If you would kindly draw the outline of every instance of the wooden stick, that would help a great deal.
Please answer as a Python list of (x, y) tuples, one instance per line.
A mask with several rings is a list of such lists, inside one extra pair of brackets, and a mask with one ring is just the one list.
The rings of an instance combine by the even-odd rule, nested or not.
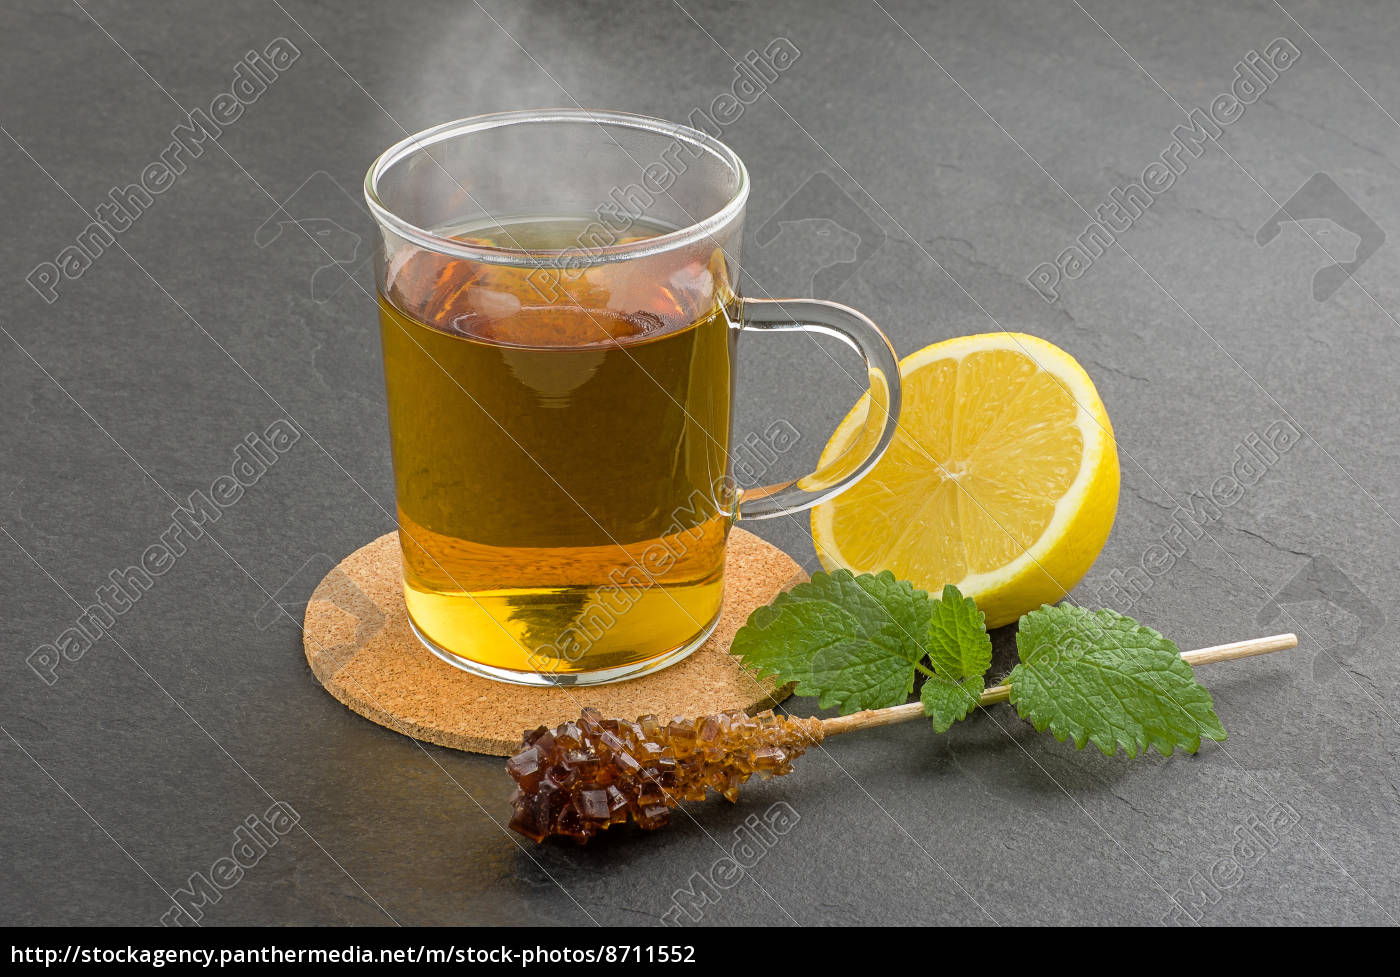
[[(1260, 638), (1245, 640), (1181, 653), (1181, 658), (1193, 666), (1222, 662), (1266, 654), (1297, 647), (1296, 635), (1287, 633)], [(821, 720), (822, 733), (827, 737), (852, 731), (900, 723), (924, 717), (922, 702), (914, 702), (878, 710), (866, 710), (848, 715)], [(1008, 701), (1010, 693), (1010, 685), (1000, 685), (984, 690), (978, 704), (984, 706)]]

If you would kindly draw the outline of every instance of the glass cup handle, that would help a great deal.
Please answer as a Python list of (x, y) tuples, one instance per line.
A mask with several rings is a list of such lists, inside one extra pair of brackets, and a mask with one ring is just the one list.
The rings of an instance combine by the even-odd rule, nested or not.
[(798, 512), (833, 497), (855, 483), (875, 465), (893, 439), (900, 413), (901, 389), (897, 357), (889, 341), (872, 320), (857, 311), (839, 303), (810, 299), (743, 299), (743, 330), (816, 333), (837, 338), (861, 355), (871, 384), (863, 430), (842, 454), (809, 475), (785, 482), (740, 491), (737, 515), (739, 519), (763, 519)]

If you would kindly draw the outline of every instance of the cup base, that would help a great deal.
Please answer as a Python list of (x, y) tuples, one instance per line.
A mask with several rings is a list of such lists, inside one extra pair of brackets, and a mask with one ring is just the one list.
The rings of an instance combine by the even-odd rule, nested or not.
[(476, 662), (444, 649), (421, 631), (409, 614), (408, 622), (414, 634), (431, 653), (451, 665), (466, 672), (498, 682), (537, 687), (580, 687), (614, 683), (634, 679), (657, 672), (686, 658), (707, 641), (714, 631), (720, 619), (718, 611), (697, 636), (680, 646), (639, 662), (613, 668), (565, 673), (543, 673), (500, 668)]

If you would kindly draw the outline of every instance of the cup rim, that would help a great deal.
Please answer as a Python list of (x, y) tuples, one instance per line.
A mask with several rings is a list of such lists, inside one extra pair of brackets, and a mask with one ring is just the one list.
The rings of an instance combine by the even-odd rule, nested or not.
[[(434, 252), (487, 263), (536, 268), (569, 268), (584, 264), (601, 264), (644, 257), (679, 248), (711, 236), (743, 211), (750, 189), (748, 172), (738, 154), (717, 139), (689, 126), (635, 114), (616, 111), (560, 108), (498, 112), (468, 117), (434, 126), (400, 140), (380, 155), (368, 169), (364, 183), (364, 196), (374, 219), (404, 239)], [(468, 244), (421, 227), (395, 214), (379, 197), (379, 183), (392, 167), (414, 154), (448, 139), (505, 126), (561, 122), (616, 126), (664, 135), (706, 151), (726, 164), (737, 176), (736, 190), (719, 209), (683, 228), (635, 242), (589, 247), (537, 250)]]

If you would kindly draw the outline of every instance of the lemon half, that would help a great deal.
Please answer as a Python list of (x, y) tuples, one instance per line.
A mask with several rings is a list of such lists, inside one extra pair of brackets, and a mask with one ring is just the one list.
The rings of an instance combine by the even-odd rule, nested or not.
[[(1012, 622), (1028, 611), (1063, 598), (1083, 577), (1106, 542), (1116, 514), (1120, 469), (1110, 420), (1090, 378), (1070, 354), (1035, 336), (1013, 333), (993, 333), (951, 339), (917, 351), (900, 362), (904, 405), (894, 441), (876, 466), (848, 491), (813, 508), (811, 522), (819, 559), (828, 570), (843, 567), (858, 573), (887, 570), (935, 594), (948, 582), (978, 602), (990, 628)], [(848, 413), (824, 449), (820, 467), (834, 463), (862, 433), (869, 404), (868, 394)]]

